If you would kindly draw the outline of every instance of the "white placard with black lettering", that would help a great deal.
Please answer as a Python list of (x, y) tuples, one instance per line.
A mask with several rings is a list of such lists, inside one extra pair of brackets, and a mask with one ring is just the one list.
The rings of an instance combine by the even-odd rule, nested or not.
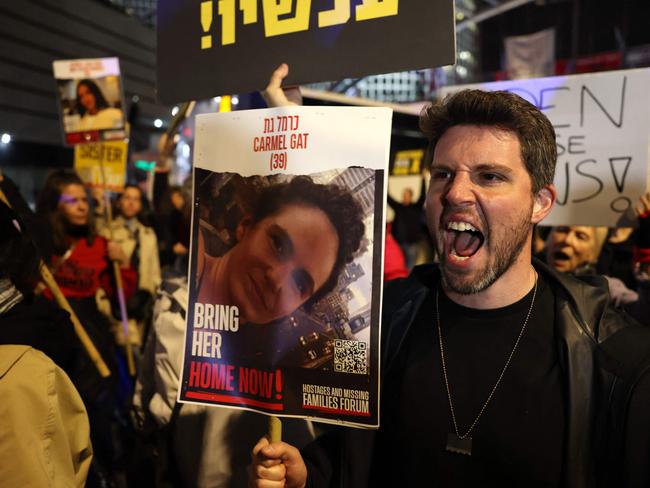
[(629, 211), (648, 187), (650, 152), (650, 69), (634, 69), (590, 74), (518, 80), (472, 85), (446, 87), (441, 90), (442, 96), (467, 88), (511, 91), (533, 103), (549, 117), (556, 131), (558, 158), (554, 182), (558, 193), (557, 203), (551, 214), (543, 221), (543, 225), (589, 225), (614, 227), (631, 223)]

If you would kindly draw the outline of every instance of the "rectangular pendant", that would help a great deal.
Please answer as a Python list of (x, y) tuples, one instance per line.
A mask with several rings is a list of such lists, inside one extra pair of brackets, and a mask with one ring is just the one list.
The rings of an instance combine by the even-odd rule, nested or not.
[(455, 433), (449, 433), (447, 441), (446, 450), (452, 452), (465, 455), (471, 456), (472, 452), (472, 437), (466, 437), (462, 439)]

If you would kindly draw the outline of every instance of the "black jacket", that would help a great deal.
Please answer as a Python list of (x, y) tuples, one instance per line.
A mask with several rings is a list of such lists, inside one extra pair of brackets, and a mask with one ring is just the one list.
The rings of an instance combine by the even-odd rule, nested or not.
[[(626, 429), (630, 404), (635, 394), (646, 394), (650, 384), (650, 329), (639, 325), (631, 319), (614, 311), (609, 304), (608, 286), (605, 278), (594, 276), (579, 280), (556, 272), (535, 259), (534, 265), (548, 283), (556, 298), (555, 323), (558, 354), (566, 382), (566, 427), (564, 451), (564, 487), (575, 488), (638, 486), (625, 472)], [(328, 486), (341, 488), (370, 486), (370, 480), (376, 480), (377, 473), (371, 473), (373, 448), (376, 431), (338, 428), (324, 435), (303, 451), (309, 474), (308, 487), (315, 488)], [(387, 283), (385, 287), (382, 317), (382, 379), (388, 375), (420, 307), (430, 290), (426, 283), (437, 283), (439, 272), (435, 265), (423, 265), (415, 268), (408, 278)], [(382, 388), (383, 395), (391, 393)]]

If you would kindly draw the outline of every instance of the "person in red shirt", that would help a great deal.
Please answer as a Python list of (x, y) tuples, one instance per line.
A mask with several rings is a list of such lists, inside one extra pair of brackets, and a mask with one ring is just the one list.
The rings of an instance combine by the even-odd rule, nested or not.
[[(71, 379), (79, 391), (88, 411), (91, 428), (91, 438), (96, 454), (88, 479), (89, 486), (103, 486), (116, 478), (114, 465), (119, 464), (115, 454), (122, 451), (113, 437), (114, 426), (121, 422), (115, 417), (121, 408), (119, 397), (129, 388), (129, 381), (125, 377), (118, 381), (120, 355), (116, 350), (108, 318), (99, 311), (94, 297), (101, 286), (109, 297), (115, 298), (115, 284), (112, 261), (119, 262), (126, 300), (133, 294), (137, 286), (137, 274), (129, 265), (128, 258), (118, 245), (95, 234), (94, 227), (90, 221), (89, 202), (83, 182), (75, 172), (70, 170), (57, 170), (49, 175), (39, 196), (37, 204), (37, 213), (48, 230), (49, 242), (43, 246), (42, 252), (62, 292), (66, 297), (112, 373), (108, 379), (101, 377), (85, 352), (79, 347), (75, 359), (76, 364)], [(52, 298), (51, 292), (45, 289), (44, 296)]]

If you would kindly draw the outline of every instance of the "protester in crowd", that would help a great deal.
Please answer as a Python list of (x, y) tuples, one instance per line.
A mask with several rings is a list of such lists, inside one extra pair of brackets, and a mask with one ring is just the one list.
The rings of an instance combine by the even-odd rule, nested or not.
[(160, 261), (162, 268), (176, 267), (177, 268), (187, 261), (189, 246), (191, 206), (191, 187), (189, 192), (178, 186), (170, 186), (164, 195), (160, 198), (160, 202), (156, 209), (156, 226), (159, 243)]
[(597, 273), (619, 279), (628, 289), (635, 289), (638, 285), (635, 277), (634, 268), (632, 265), (634, 256), (633, 251), (636, 236), (633, 227), (610, 228), (607, 239), (599, 255), (596, 265), (596, 269)]
[[(605, 264), (599, 257), (608, 235), (614, 235), (604, 227), (576, 226), (559, 226), (552, 228), (547, 239), (546, 262), (558, 271), (571, 274), (575, 276), (580, 276), (600, 274), (596, 263)], [(635, 278), (633, 274), (640, 272), (633, 259), (633, 244), (630, 244), (629, 261), (627, 265), (634, 280), (631, 288), (627, 287), (624, 281), (615, 276), (604, 275), (608, 282), (611, 299), (616, 307), (622, 308), (643, 324), (650, 325), (650, 308), (646, 305), (650, 302), (647, 287)], [(647, 230), (645, 207), (646, 196), (642, 196), (639, 202), (637, 210), (639, 221), (639, 229), (635, 235), (634, 240), (650, 240), (650, 236), (646, 236)], [(622, 272), (624, 265), (619, 259), (627, 253), (619, 249), (617, 263), (610, 262), (612, 271)]]
[(123, 114), (122, 110), (110, 106), (96, 82), (90, 79), (82, 79), (77, 84), (76, 90), (77, 98), (76, 104), (80, 117), (77, 127), (78, 131), (120, 128), (124, 126)]
[[(238, 488), (246, 485), (246, 468), (250, 460), (250, 447), (268, 427), (268, 417), (253, 412), (177, 403), (179, 379), (181, 374), (188, 303), (187, 274), (180, 276), (170, 276), (163, 281), (155, 306), (153, 327), (147, 340), (133, 402), (144, 446), (154, 446), (140, 451), (137, 458), (141, 466), (148, 466), (154, 474), (149, 476), (159, 480), (157, 486), (162, 486), (161, 479), (175, 486), (215, 488)], [(294, 445), (303, 446), (314, 438), (310, 422), (293, 419), (283, 419), (283, 437)]]
[[(143, 335), (145, 322), (150, 318), (150, 313), (153, 306), (153, 298), (161, 281), (161, 276), (157, 238), (153, 229), (143, 224), (140, 218), (143, 206), (143, 195), (140, 187), (133, 185), (126, 185), (116, 202), (116, 214), (110, 227), (104, 216), (103, 207), (96, 208), (96, 225), (99, 234), (107, 239), (111, 239), (121, 247), (131, 268), (137, 271), (137, 290), (127, 304), (127, 314), (129, 318), (129, 333), (133, 344), (142, 344)], [(123, 343), (123, 329), (120, 322), (115, 329), (121, 338), (118, 342)], [(133, 328), (134, 320), (138, 322), (137, 328)]]
[[(128, 389), (128, 379), (118, 383), (120, 361), (110, 331), (110, 321), (99, 311), (96, 301), (96, 293), (101, 288), (114, 298), (115, 285), (113, 279), (111, 261), (119, 261), (126, 300), (130, 298), (135, 289), (137, 276), (119, 245), (95, 234), (94, 227), (91, 222), (87, 195), (82, 181), (77, 174), (69, 170), (57, 170), (49, 175), (39, 196), (37, 204), (37, 213), (50, 231), (51, 241), (46, 261), (63, 294), (68, 300), (112, 373), (111, 377), (107, 379), (100, 377), (94, 365), (85, 353), (77, 353), (72, 379), (86, 405), (91, 423), (91, 433), (95, 454), (89, 480), (89, 486), (101, 486), (112, 477), (116, 453), (121, 451), (114, 444), (114, 426), (120, 407), (118, 396), (119, 386)], [(44, 295), (52, 299), (50, 291), (45, 289)]]
[(536, 107), (512, 93), (464, 90), (426, 108), (420, 124), (430, 141), (431, 179), (426, 205), (428, 223), (440, 258), (440, 265), (417, 266), (408, 279), (387, 282), (383, 300), (381, 418), (378, 432), (339, 428), (301, 452), (289, 445), (262, 440), (254, 447), (249, 486), (323, 487), (419, 486), (423, 483), (445, 486), (647, 486), (650, 482), (650, 469), (646, 461), (650, 448), (650, 374), (650, 330), (616, 313), (608, 303), (607, 284), (602, 278), (590, 277), (578, 280), (531, 259), (532, 228), (550, 212), (557, 195), (552, 183), (557, 155), (553, 125)]
[(392, 232), (395, 239), (399, 244), (404, 254), (407, 267), (410, 271), (416, 263), (420, 242), (423, 234), (422, 229), (422, 222), (423, 206), (426, 195), (426, 188), (424, 175), (422, 179), (419, 197), (417, 201), (413, 202), (413, 190), (410, 188), (404, 188), (402, 195), (402, 201), (398, 202), (388, 193), (387, 199), (388, 205), (394, 210), (394, 218), (392, 224)]
[(66, 313), (49, 303), (36, 300), (32, 292), (38, 278), (39, 257), (34, 244), (19, 216), (4, 203), (0, 201), (0, 227), (4, 238), (0, 243), (0, 398), (0, 416), (3, 425), (0, 436), (0, 455), (4, 461), (0, 465), (0, 483), (4, 486), (84, 486), (92, 456), (88, 419), (83, 403), (62, 367), (70, 366), (72, 326)]
[(583, 274), (595, 274), (595, 266), (602, 248), (607, 236), (608, 231), (607, 227), (577, 226), (558, 226), (552, 228), (547, 238), (546, 255), (546, 263), (561, 272), (570, 272), (578, 275)]

